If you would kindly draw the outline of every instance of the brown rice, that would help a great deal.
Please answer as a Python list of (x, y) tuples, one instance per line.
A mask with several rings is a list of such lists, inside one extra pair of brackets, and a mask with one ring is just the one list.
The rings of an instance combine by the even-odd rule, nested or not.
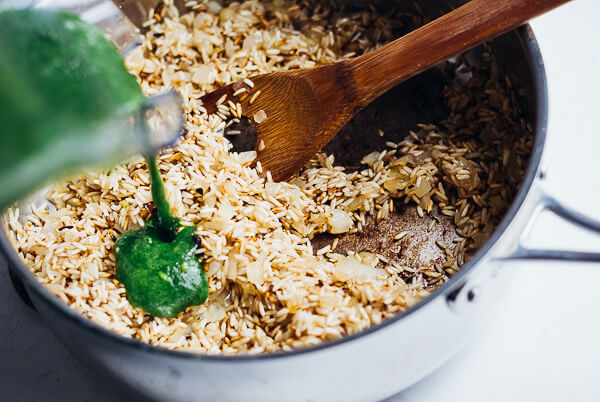
[[(242, 79), (250, 88), (252, 75), (285, 69), (311, 67), (344, 59), (370, 50), (393, 38), (398, 26), (394, 19), (377, 14), (375, 10), (335, 15), (325, 6), (280, 1), (232, 3), (226, 8), (213, 0), (193, 3), (193, 11), (180, 16), (171, 2), (166, 2), (158, 21), (152, 12), (143, 44), (127, 56), (126, 65), (138, 78), (145, 93), (150, 96), (175, 87), (184, 100), (187, 134), (176, 147), (160, 153), (159, 162), (174, 213), (186, 224), (196, 224), (210, 287), (208, 303), (190, 308), (173, 319), (153, 318), (128, 303), (123, 286), (115, 279), (113, 243), (122, 232), (144, 226), (151, 200), (147, 168), (141, 156), (105, 172), (95, 172), (55, 185), (47, 194), (48, 203), (36, 206), (24, 217), (18, 208), (8, 211), (8, 224), (16, 248), (39, 280), (60, 299), (95, 322), (122, 335), (167, 348), (210, 353), (260, 353), (312, 345), (365, 329), (402, 311), (458, 270), (468, 255), (486, 240), (509, 204), (523, 174), (532, 139), (530, 128), (525, 123), (510, 81), (498, 80), (489, 68), (473, 69), (458, 57), (455, 66), (469, 71), (470, 79), (446, 90), (445, 97), (451, 112), (443, 126), (419, 125), (400, 143), (388, 143), (389, 148), (364, 156), (362, 169), (353, 172), (335, 164), (334, 157), (319, 153), (291, 182), (278, 183), (260, 178), (261, 166), (251, 167), (256, 152), (230, 153), (231, 143), (222, 135), (231, 118), (241, 114), (236, 105), (222, 98), (217, 115), (206, 115), (199, 99), (206, 91)], [(317, 251), (312, 249), (311, 238), (320, 233), (344, 234), (360, 232), (370, 219), (386, 220), (396, 204), (412, 204), (432, 231), (436, 223), (428, 216), (434, 209), (453, 220), (457, 230), (452, 244), (438, 244), (445, 256), (444, 260), (425, 270), (418, 266), (405, 266), (376, 253), (337, 254), (338, 239)], [(397, 242), (412, 235), (404, 232), (395, 234)], [(494, 56), (487, 52), (489, 64)]]

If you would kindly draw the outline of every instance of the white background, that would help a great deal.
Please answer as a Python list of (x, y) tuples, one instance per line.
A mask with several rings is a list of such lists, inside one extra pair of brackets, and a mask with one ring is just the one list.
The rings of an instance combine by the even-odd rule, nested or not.
[[(600, 401), (600, 264), (520, 263), (506, 269), (515, 269), (515, 280), (503, 300), (499, 300), (494, 316), (469, 347), (435, 373), (408, 390), (391, 399), (398, 402), (447, 401)], [(547, 71), (550, 91), (550, 118), (548, 140), (544, 161), (547, 189), (564, 203), (600, 220), (600, 77), (600, 0), (576, 0), (571, 3), (533, 21), (532, 25), (541, 47)], [(19, 300), (10, 286), (4, 263), (0, 263), (0, 401), (105, 401), (126, 400), (122, 395), (101, 383), (57, 342), (53, 336)], [(584, 232), (555, 220), (540, 220), (532, 239), (535, 244), (555, 247), (566, 247), (600, 251), (600, 236)]]

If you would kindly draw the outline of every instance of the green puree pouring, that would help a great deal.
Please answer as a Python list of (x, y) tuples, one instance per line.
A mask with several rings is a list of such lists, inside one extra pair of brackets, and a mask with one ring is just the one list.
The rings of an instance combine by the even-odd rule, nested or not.
[[(137, 82), (126, 70), (119, 52), (98, 30), (72, 14), (47, 10), (22, 9), (0, 12), (0, 121), (2, 125), (0, 153), (0, 208), (4, 208), (50, 178), (72, 173), (90, 164), (120, 159), (151, 148), (144, 112), (145, 99)], [(208, 286), (203, 267), (195, 253), (197, 247), (194, 237), (195, 227), (182, 226), (172, 214), (165, 195), (165, 189), (154, 155), (146, 157), (151, 177), (151, 188), (156, 210), (143, 229), (124, 233), (115, 243), (117, 279), (125, 286), (130, 303), (157, 317), (173, 317), (189, 306), (203, 303), (208, 295)], [(133, 130), (126, 119), (137, 114), (137, 130)]]
[(0, 12), (0, 116), (2, 141), (0, 147), (0, 208), (4, 208), (51, 178), (67, 176), (91, 165), (108, 166), (141, 151), (140, 143), (127, 121), (146, 101), (136, 80), (124, 67), (121, 55), (100, 31), (72, 14), (46, 10), (23, 9)]
[(172, 216), (165, 194), (164, 185), (154, 156), (146, 158), (150, 172), (152, 196), (156, 207), (156, 211), (142, 230), (125, 232), (115, 243), (117, 278), (125, 286), (130, 303), (157, 317), (173, 317), (190, 305), (201, 305), (208, 297), (208, 285), (202, 265), (195, 254), (196, 246), (194, 239), (195, 226), (180, 226), (178, 219)]

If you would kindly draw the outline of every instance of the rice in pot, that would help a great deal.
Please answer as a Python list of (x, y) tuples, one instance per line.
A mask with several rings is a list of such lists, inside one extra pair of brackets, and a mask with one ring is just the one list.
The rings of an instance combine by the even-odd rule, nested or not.
[[(47, 195), (48, 204), (36, 206), (24, 217), (17, 208), (8, 211), (8, 227), (17, 250), (38, 279), (61, 300), (95, 322), (122, 335), (167, 348), (210, 353), (261, 353), (307, 346), (353, 333), (383, 321), (413, 304), (458, 270), (470, 253), (483, 244), (511, 202), (525, 168), (533, 136), (519, 106), (517, 93), (508, 79), (498, 78), (495, 68), (470, 68), (461, 57), (451, 67), (461, 72), (455, 85), (444, 91), (449, 113), (443, 125), (417, 125), (400, 143), (388, 142), (386, 149), (365, 155), (360, 168), (351, 170), (337, 165), (332, 155), (318, 154), (293, 180), (280, 183), (261, 178), (261, 165), (253, 166), (255, 151), (234, 153), (224, 134), (239, 112), (225, 101), (219, 114), (207, 116), (198, 98), (217, 87), (264, 72), (317, 66), (355, 56), (393, 39), (403, 29), (397, 16), (384, 17), (374, 10), (335, 14), (325, 6), (284, 1), (231, 3), (225, 8), (214, 0), (206, 2), (189, 1), (190, 12), (180, 15), (171, 3), (150, 14), (142, 45), (127, 55), (126, 66), (138, 79), (149, 97), (174, 87), (184, 98), (187, 134), (176, 147), (160, 153), (159, 162), (174, 214), (185, 224), (196, 224), (210, 287), (210, 298), (204, 305), (191, 307), (172, 320), (152, 317), (128, 303), (124, 288), (115, 278), (114, 240), (124, 231), (141, 227), (149, 215), (151, 197), (147, 169), (141, 156), (103, 173), (93, 173), (52, 186)], [(371, 222), (386, 223), (399, 207), (412, 208), (432, 232), (439, 219), (449, 219), (456, 228), (448, 243), (438, 242), (442, 257), (428, 265), (403, 263), (372, 251), (341, 249), (344, 237), (363, 231)], [(333, 234), (330, 242), (316, 250), (311, 239), (321, 233)], [(398, 231), (391, 239), (399, 244), (414, 234)], [(487, 52), (487, 65), (493, 65), (493, 55)]]

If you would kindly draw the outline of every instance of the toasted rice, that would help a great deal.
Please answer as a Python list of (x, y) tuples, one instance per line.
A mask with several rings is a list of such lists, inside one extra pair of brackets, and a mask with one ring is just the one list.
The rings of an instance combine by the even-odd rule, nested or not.
[[(188, 132), (178, 145), (161, 153), (158, 159), (174, 214), (185, 224), (196, 225), (203, 244), (197, 255), (204, 260), (211, 293), (205, 305), (191, 307), (174, 319), (152, 317), (128, 303), (124, 287), (115, 279), (114, 241), (124, 231), (142, 227), (149, 214), (149, 175), (141, 156), (106, 172), (92, 173), (55, 185), (47, 194), (48, 204), (34, 206), (32, 213), (22, 217), (18, 208), (8, 211), (8, 224), (16, 249), (39, 280), (60, 299), (95, 322), (122, 335), (167, 348), (210, 353), (261, 353), (313, 345), (365, 329), (401, 312), (448, 279), (488, 237), (510, 203), (523, 174), (532, 141), (531, 129), (524, 122), (511, 81), (497, 80), (493, 68), (472, 69), (459, 57), (453, 67), (468, 71), (469, 79), (446, 90), (445, 97), (451, 113), (441, 126), (420, 125), (401, 142), (365, 156), (363, 170), (351, 171), (336, 165), (333, 156), (319, 154), (290, 182), (277, 183), (261, 178), (261, 166), (251, 167), (256, 152), (230, 153), (231, 143), (222, 135), (234, 110), (223, 98), (219, 114), (207, 115), (198, 98), (217, 87), (242, 79), (250, 86), (249, 76), (279, 70), (310, 67), (341, 60), (370, 50), (392, 39), (398, 27), (395, 20), (378, 14), (373, 10), (335, 16), (325, 7), (299, 3), (293, 6), (278, 0), (265, 4), (252, 0), (223, 9), (217, 2), (190, 2), (194, 10), (180, 16), (169, 1), (158, 16), (152, 14), (142, 45), (126, 56), (126, 67), (137, 76), (148, 97), (174, 87), (183, 97)], [(424, 220), (434, 208), (454, 219), (457, 235), (452, 245), (438, 244), (447, 257), (431, 269), (403, 266), (380, 255), (365, 253), (348, 256), (334, 253), (338, 241), (314, 253), (310, 239), (323, 231), (338, 234), (359, 232), (370, 215), (385, 221), (396, 203), (413, 205)], [(491, 53), (485, 53), (489, 63), (493, 62)], [(411, 234), (399, 233), (398, 240)]]

